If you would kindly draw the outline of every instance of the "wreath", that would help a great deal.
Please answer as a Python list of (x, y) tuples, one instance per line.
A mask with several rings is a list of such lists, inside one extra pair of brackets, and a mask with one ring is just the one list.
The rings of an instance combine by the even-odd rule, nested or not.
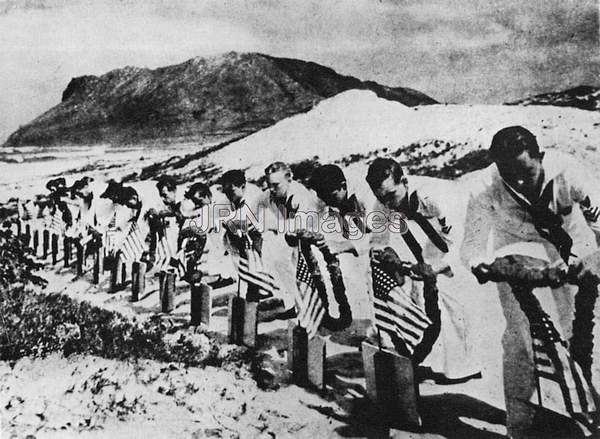
[(594, 310), (598, 295), (598, 279), (592, 275), (584, 275), (577, 284), (578, 290), (575, 296), (575, 306), (572, 332), (572, 336), (569, 342), (570, 351), (573, 358), (581, 367), (585, 378), (591, 380), (592, 371), (594, 338), (593, 334), (594, 322)]

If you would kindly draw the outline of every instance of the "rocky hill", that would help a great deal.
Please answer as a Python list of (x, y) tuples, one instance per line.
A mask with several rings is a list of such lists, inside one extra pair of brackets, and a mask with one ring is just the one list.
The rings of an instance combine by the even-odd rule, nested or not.
[(161, 142), (210, 139), (259, 130), (291, 115), (309, 110), (319, 101), (350, 89), (366, 89), (374, 91), (378, 96), (410, 106), (435, 103), (435, 100), (417, 91), (405, 88), (384, 86), (374, 82), (341, 75), (329, 68), (315, 63), (294, 59), (278, 58), (256, 53), (232, 53), (210, 58), (194, 58), (180, 64), (154, 69), (127, 67), (111, 71), (101, 76), (85, 76), (73, 78), (63, 93), (61, 102), (29, 123), (21, 127), (8, 138), (4, 146), (49, 145)]
[(548, 105), (572, 107), (591, 111), (600, 110), (600, 87), (584, 86), (580, 86), (563, 91), (541, 94), (510, 103), (509, 105)]

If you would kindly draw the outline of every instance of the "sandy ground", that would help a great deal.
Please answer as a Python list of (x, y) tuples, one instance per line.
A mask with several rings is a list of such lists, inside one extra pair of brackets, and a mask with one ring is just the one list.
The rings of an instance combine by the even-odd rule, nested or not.
[(324, 405), (318, 396), (292, 386), (273, 392), (260, 391), (246, 370), (232, 370), (181, 368), (174, 364), (168, 365), (145, 360), (122, 362), (87, 356), (77, 356), (66, 359), (55, 354), (43, 360), (21, 360), (11, 369), (5, 363), (0, 366), (1, 401), (3, 409), (3, 437), (25, 437), (28, 433), (40, 438), (62, 438), (73, 437), (96, 438), (106, 437), (119, 438), (197, 438), (212, 437), (235, 438), (253, 437), (262, 438), (299, 436), (306, 437), (320, 437), (320, 432), (333, 430), (343, 424), (326, 416), (320, 416), (311, 407)]

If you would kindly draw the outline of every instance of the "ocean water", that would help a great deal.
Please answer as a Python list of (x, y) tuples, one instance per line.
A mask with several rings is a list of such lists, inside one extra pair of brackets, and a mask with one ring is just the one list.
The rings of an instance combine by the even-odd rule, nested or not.
[(27, 147), (5, 148), (0, 149), (0, 202), (5, 202), (12, 197), (28, 198), (37, 193), (44, 192), (45, 184), (48, 179), (55, 176), (64, 176), (69, 184), (82, 175), (88, 175), (100, 178), (116, 177), (134, 172), (157, 161), (165, 160), (173, 156), (183, 156), (211, 145), (201, 145), (197, 143), (186, 143), (160, 147), (152, 146), (137, 146), (129, 147), (105, 145), (69, 147)]

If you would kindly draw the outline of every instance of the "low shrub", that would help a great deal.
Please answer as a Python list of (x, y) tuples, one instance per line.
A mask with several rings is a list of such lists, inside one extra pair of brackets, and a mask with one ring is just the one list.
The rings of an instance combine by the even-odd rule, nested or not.
[(237, 348), (238, 352), (226, 351), (221, 349), (223, 345), (206, 335), (190, 332), (181, 332), (179, 338), (171, 342), (166, 341), (170, 331), (159, 316), (140, 322), (133, 321), (119, 313), (102, 309), (85, 302), (79, 302), (63, 294), (39, 294), (25, 286), (21, 285), (3, 291), (0, 306), (0, 315), (2, 319), (2, 326), (0, 330), (0, 360), (13, 361), (25, 356), (42, 357), (52, 352), (61, 352), (66, 356), (73, 354), (89, 354), (111, 359), (125, 360), (130, 359), (150, 359), (165, 362), (174, 362), (189, 366), (219, 366), (226, 363), (250, 361), (245, 349)]
[(63, 294), (42, 294), (34, 289), (46, 286), (46, 281), (35, 273), (41, 266), (33, 257), (30, 250), (9, 229), (0, 230), (0, 360), (13, 361), (26, 356), (44, 356), (52, 352), (61, 352), (65, 355), (78, 354), (89, 354), (111, 359), (151, 359), (159, 361), (181, 363), (187, 366), (221, 365), (226, 363), (251, 361), (243, 348), (223, 349), (223, 345), (211, 338), (191, 331), (182, 332), (177, 340), (169, 341), (167, 336), (170, 330), (159, 316), (138, 323), (116, 312), (106, 310), (87, 303), (77, 301)]
[(16, 284), (28, 284), (32, 285), (45, 286), (46, 281), (35, 273), (43, 266), (35, 260), (30, 249), (26, 247), (21, 239), (12, 233), (9, 228), (0, 228), (0, 292)]

